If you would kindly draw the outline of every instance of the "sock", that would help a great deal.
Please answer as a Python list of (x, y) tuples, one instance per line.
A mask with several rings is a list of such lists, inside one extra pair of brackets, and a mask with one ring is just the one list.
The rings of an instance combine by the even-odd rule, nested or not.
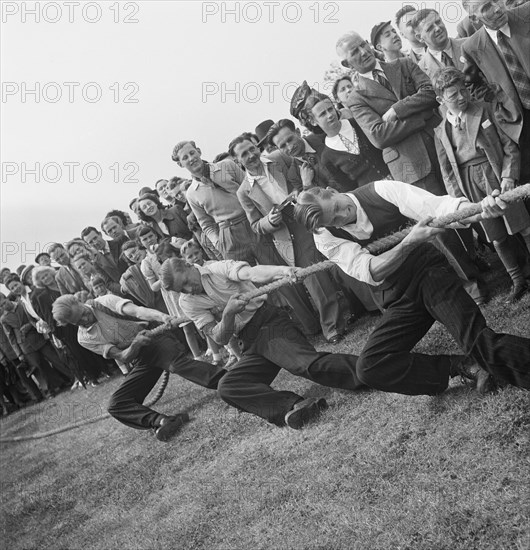
[(516, 254), (512, 244), (505, 240), (503, 241), (494, 241), (495, 249), (506, 270), (512, 279), (514, 286), (525, 285), (525, 280), (522, 271), (518, 264)]

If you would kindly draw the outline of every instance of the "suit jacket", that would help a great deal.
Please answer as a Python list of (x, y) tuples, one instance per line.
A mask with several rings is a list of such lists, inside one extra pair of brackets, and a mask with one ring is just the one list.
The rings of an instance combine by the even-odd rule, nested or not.
[(411, 48), (406, 54), (409, 58), (417, 64), (419, 64), (419, 63), (422, 58)]
[[(463, 54), (472, 62), (476, 64), (485, 77), (487, 81), (498, 86), (499, 90), (497, 95), (496, 118), (501, 125), (505, 133), (518, 143), (523, 121), (522, 116), (522, 107), (519, 96), (502, 55), (484, 27), (483, 27), (465, 41), (462, 47)], [(507, 12), (508, 22), (512, 36), (508, 41), (519, 59), (527, 75), (530, 75), (530, 2)]]
[[(392, 87), (393, 93), (377, 82), (359, 75), (356, 80), (355, 89), (350, 94), (346, 101), (353, 113), (355, 119), (372, 144), (383, 151), (383, 158), (392, 176), (396, 180), (412, 184), (428, 175), (432, 168), (423, 131), (432, 137), (434, 128), (441, 120), (435, 109), (439, 106), (429, 78), (411, 59), (404, 57), (389, 63), (381, 63), (381, 67)], [(399, 120), (384, 123), (381, 116), (392, 107), (395, 111)]]
[(108, 241), (110, 252), (105, 254), (100, 251), (96, 251), (94, 255), (94, 264), (114, 282), (118, 282), (123, 272), (127, 269), (127, 265), (121, 256), (121, 244), (116, 241)]
[[(472, 82), (466, 82), (466, 86), (474, 100), (483, 100), (488, 93), (493, 94), (486, 83), (477, 71), (477, 73)], [(418, 64), (419, 66), (429, 77), (433, 82), (435, 76), (438, 71), (446, 67), (434, 57), (428, 49), (427, 49), (422, 59)], [(462, 46), (466, 39), (459, 38), (449, 38), (452, 50), (452, 60), (456, 69), (463, 71), (470, 65), (464, 61)], [(444, 111), (443, 107), (441, 110)]]
[(55, 278), (61, 294), (74, 294), (79, 291), (87, 290), (80, 275), (71, 267), (61, 266), (57, 272)]
[[(251, 184), (247, 174), (238, 190), (237, 195), (238, 199), (245, 211), (251, 227), (257, 234), (271, 234), (277, 249), (281, 256), (292, 266), (295, 255), (293, 243), (290, 230), (284, 222), (277, 226), (272, 225), (268, 220), (268, 215), (274, 204), (257, 183)], [(302, 187), (301, 180), (294, 178), (295, 173), (287, 163), (284, 156), (275, 151), (266, 157), (262, 157), (262, 161), (271, 177), (270, 179), (277, 183), (280, 188), (285, 194), (289, 194), (294, 190), (300, 191)]]
[[(189, 230), (187, 222), (187, 216), (183, 209), (180, 205), (176, 205), (163, 210), (163, 221), (171, 237), (176, 237), (182, 240), (182, 244), (193, 237), (193, 233)], [(152, 221), (149, 225), (160, 237), (166, 238), (169, 236), (163, 232), (157, 223)], [(126, 268), (120, 275), (120, 276), (126, 270)]]
[(21, 301), (15, 304), (15, 310), (11, 312), (5, 312), (0, 321), (10, 342), (13, 349), (19, 356), (37, 351), (46, 344), (46, 340), (42, 334), (38, 333), (36, 329), (31, 322), (29, 317)]
[[(516, 143), (504, 133), (496, 121), (491, 104), (477, 102), (470, 104), (466, 113), (466, 119), (468, 126), (468, 130), (475, 146), (483, 150), (500, 184), (501, 179), (505, 177), (517, 180), (520, 168), (520, 155)], [(465, 196), (453, 147), (449, 138), (450, 124), (446, 119), (435, 130), (437, 151), (445, 184), (449, 195), (458, 197)], [(500, 189), (500, 185), (493, 187), (486, 181), (488, 194), (495, 189)]]

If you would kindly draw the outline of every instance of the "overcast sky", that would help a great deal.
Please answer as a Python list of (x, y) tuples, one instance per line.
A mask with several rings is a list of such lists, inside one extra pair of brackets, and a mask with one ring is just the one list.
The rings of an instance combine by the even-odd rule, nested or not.
[(296, 86), (305, 79), (312, 85), (322, 85), (323, 74), (336, 57), (334, 45), (339, 36), (349, 30), (357, 30), (368, 39), (373, 24), (390, 19), (404, 3), (441, 9), (452, 37), (462, 13), (459, 1), (429, 2), (373, 1), (326, 2), (215, 2), (151, 1), (137, 2), (2, 2), (1, 65), (2, 90), (1, 115), (1, 264), (14, 268), (21, 263), (33, 263), (35, 254), (52, 241), (64, 242), (74, 237), (87, 225), (98, 225), (107, 211), (113, 208), (127, 210), (129, 201), (144, 186), (153, 186), (157, 179), (186, 174), (171, 159), (172, 146), (179, 140), (195, 138), (206, 160), (225, 150), (230, 140), (241, 132), (253, 129), (261, 120), (289, 117), (289, 100)]

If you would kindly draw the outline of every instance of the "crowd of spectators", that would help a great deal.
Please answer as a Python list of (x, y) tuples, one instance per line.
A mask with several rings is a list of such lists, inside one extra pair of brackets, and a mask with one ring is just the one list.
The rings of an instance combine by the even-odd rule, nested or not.
[[(227, 148), (210, 162), (204, 159), (196, 136), (176, 143), (170, 156), (190, 177), (161, 179), (142, 189), (129, 203), (130, 213), (114, 208), (96, 225), (86, 227), (68, 241), (54, 243), (34, 258), (36, 264), (1, 270), (0, 319), (0, 397), (3, 414), (54, 395), (63, 389), (98, 385), (98, 380), (118, 370), (127, 375), (128, 364), (116, 364), (79, 345), (75, 325), (58, 326), (52, 315), (53, 302), (62, 294), (73, 294), (82, 302), (108, 294), (126, 297), (136, 304), (183, 318), (178, 293), (162, 287), (160, 277), (163, 262), (178, 257), (193, 265), (220, 259), (244, 261), (253, 264), (305, 267), (325, 259), (316, 247), (313, 235), (294, 217), (293, 208), (298, 193), (316, 187), (331, 187), (344, 194), (376, 180), (393, 180), (407, 183), (438, 195), (450, 195), (478, 202), (495, 190), (508, 191), (530, 179), (530, 3), (511, 0), (462, 0), (468, 16), (458, 27), (459, 37), (451, 38), (438, 12), (404, 5), (392, 20), (374, 25), (369, 42), (354, 31), (340, 37), (335, 48), (343, 66), (350, 71), (335, 82), (331, 98), (303, 83), (293, 95), (289, 118), (259, 122), (254, 132), (244, 132), (227, 141)], [(491, 298), (482, 274), (491, 268), (479, 252), (486, 247), (497, 253), (513, 284), (505, 300), (513, 304), (528, 291), (530, 236), (528, 204), (511, 205), (503, 218), (477, 223), (467, 229), (446, 230), (435, 241), (477, 304), (483, 305)], [(307, 336), (321, 333), (329, 343), (336, 344), (344, 337), (349, 320), (379, 307), (369, 285), (337, 268), (310, 276), (301, 283), (284, 287), (268, 296), (274, 304), (286, 310)], [(205, 359), (219, 366), (237, 362), (240, 352), (232, 341), (221, 347), (189, 321), (180, 324), (181, 336), (194, 359)], [(410, 46), (403, 50), (403, 38)]]

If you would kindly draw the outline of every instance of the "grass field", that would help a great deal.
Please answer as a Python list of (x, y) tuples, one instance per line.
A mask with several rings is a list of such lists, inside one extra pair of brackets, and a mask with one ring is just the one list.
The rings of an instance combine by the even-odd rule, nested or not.
[[(156, 410), (169, 413), (185, 408), (193, 418), (176, 439), (166, 444), (156, 441), (151, 432), (138, 432), (109, 419), (44, 439), (1, 445), (1, 532), (4, 549), (247, 549), (345, 549), (528, 550), (530, 546), (530, 393), (512, 388), (482, 398), (456, 380), (444, 395), (436, 397), (410, 397), (371, 391), (354, 393), (321, 387), (282, 372), (274, 384), (307, 395), (324, 395), (331, 405), (319, 421), (298, 432), (274, 427), (257, 418), (229, 408), (211, 392), (174, 376)], [(114, 379), (87, 391), (66, 392), (54, 399), (1, 419), (2, 437), (35, 433), (103, 413), (109, 396), (121, 381)], [(493, 328), (526, 336), (530, 335), (530, 298), (528, 294), (518, 305), (507, 307), (498, 296), (482, 310)], [(358, 321), (344, 342), (332, 349), (359, 353), (377, 316), (368, 316)], [(417, 349), (428, 353), (457, 351), (456, 345), (442, 328), (436, 324)], [(320, 339), (315, 342), (319, 349), (332, 350)], [(505, 296), (507, 279), (499, 282)]]

